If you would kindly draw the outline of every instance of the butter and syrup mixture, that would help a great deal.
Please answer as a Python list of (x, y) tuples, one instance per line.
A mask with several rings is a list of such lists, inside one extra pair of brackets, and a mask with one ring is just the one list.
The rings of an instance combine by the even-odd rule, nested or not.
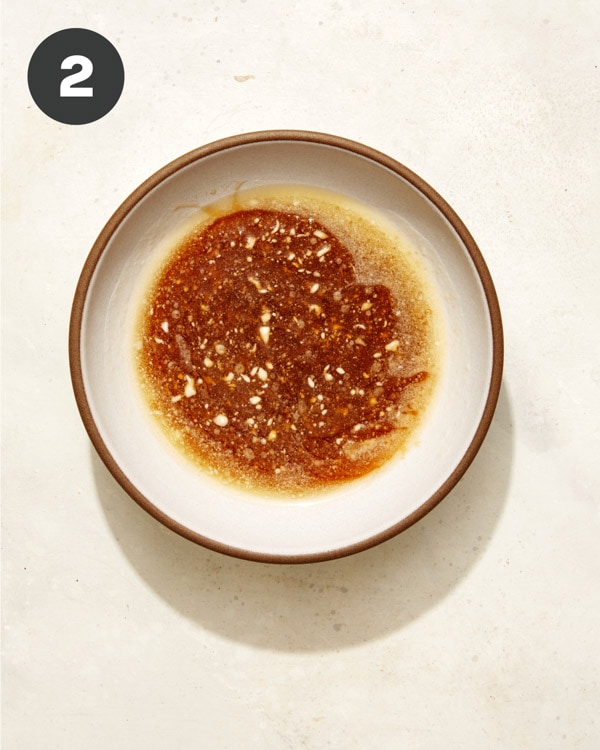
[(428, 402), (436, 371), (432, 310), (417, 274), (396, 247), (369, 264), (371, 250), (360, 252), (361, 244), (382, 241), (383, 232), (357, 219), (343, 241), (329, 212), (330, 223), (297, 202), (254, 202), (204, 222), (177, 245), (150, 284), (140, 313), (137, 330), (137, 370), (146, 400), (170, 439), (207, 470), (252, 490), (298, 494), (357, 478), (379, 466), (404, 446)]

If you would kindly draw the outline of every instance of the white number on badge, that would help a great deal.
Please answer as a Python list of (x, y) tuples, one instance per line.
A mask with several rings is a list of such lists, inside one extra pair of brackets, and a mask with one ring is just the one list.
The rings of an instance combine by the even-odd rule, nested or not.
[(81, 83), (89, 78), (93, 71), (93, 65), (90, 59), (82, 55), (71, 55), (64, 59), (61, 64), (61, 69), (72, 69), (77, 65), (82, 66), (80, 70), (66, 77), (61, 81), (60, 88), (60, 97), (93, 97), (93, 87), (83, 87), (73, 88), (75, 84)]

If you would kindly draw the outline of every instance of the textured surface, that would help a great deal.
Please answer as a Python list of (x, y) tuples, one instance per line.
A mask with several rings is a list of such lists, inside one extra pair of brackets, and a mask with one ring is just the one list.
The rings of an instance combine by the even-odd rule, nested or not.
[[(388, 748), (595, 749), (600, 745), (599, 635), (600, 599), (598, 429), (600, 362), (598, 343), (599, 220), (600, 20), (595, 3), (440, 2), (186, 2), (88, 2), (53, 4), (10, 0), (3, 5), (3, 444), (2, 543), (3, 749), (15, 749), (167, 747), (255, 750)], [(66, 342), (71, 297), (86, 253), (112, 211), (139, 183), (163, 164), (198, 145), (239, 132), (271, 128), (301, 128), (329, 132), (362, 141), (400, 160), (432, 184), (454, 207), (478, 241), (495, 280), (504, 317), (507, 350), (503, 392), (488, 438), (466, 477), (438, 508), (409, 531), (373, 550), (342, 560), (292, 568), (241, 562), (196, 547), (158, 525), (125, 496), (91, 451), (70, 391)], [(125, 91), (113, 112), (90, 126), (60, 125), (39, 112), (26, 90), (26, 68), (34, 48), (53, 31), (74, 26), (91, 27), (114, 42), (126, 67)]]

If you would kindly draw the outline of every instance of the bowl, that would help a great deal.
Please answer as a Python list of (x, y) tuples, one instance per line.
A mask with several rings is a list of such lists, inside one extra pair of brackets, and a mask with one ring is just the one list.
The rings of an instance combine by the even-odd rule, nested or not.
[[(72, 307), (69, 348), (72, 383), (81, 418), (96, 451), (112, 475), (133, 500), (160, 522), (187, 539), (217, 551), (250, 560), (279, 563), (312, 562), (337, 558), (367, 549), (405, 530), (432, 510), (460, 480), (481, 446), (493, 416), (500, 389), (503, 357), (502, 317), (491, 277), (476, 243), (456, 213), (432, 187), (406, 167), (374, 149), (337, 136), (301, 131), (267, 131), (230, 137), (196, 149), (167, 164), (141, 184), (116, 210), (93, 245), (79, 278)], [(435, 392), (419, 430), (407, 450), (365, 476), (301, 498), (265, 497), (215, 478), (179, 454), (151, 424), (132, 365), (132, 327), (143, 283), (151, 269), (196, 216), (199, 208), (244, 188), (293, 184), (342, 194), (381, 217), (408, 241), (425, 269), (435, 293), (443, 347)]]

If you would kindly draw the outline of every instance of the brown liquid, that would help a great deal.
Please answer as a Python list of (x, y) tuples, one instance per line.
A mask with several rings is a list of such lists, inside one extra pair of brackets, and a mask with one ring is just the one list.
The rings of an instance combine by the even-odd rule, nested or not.
[(194, 460), (224, 478), (252, 489), (301, 494), (362, 476), (376, 468), (404, 446), (428, 402), (435, 376), (432, 311), (415, 266), (380, 229), (344, 208), (308, 197), (305, 203), (266, 195), (231, 208), (196, 228), (173, 250), (149, 287), (139, 318), (137, 366), (145, 397), (168, 436)]

